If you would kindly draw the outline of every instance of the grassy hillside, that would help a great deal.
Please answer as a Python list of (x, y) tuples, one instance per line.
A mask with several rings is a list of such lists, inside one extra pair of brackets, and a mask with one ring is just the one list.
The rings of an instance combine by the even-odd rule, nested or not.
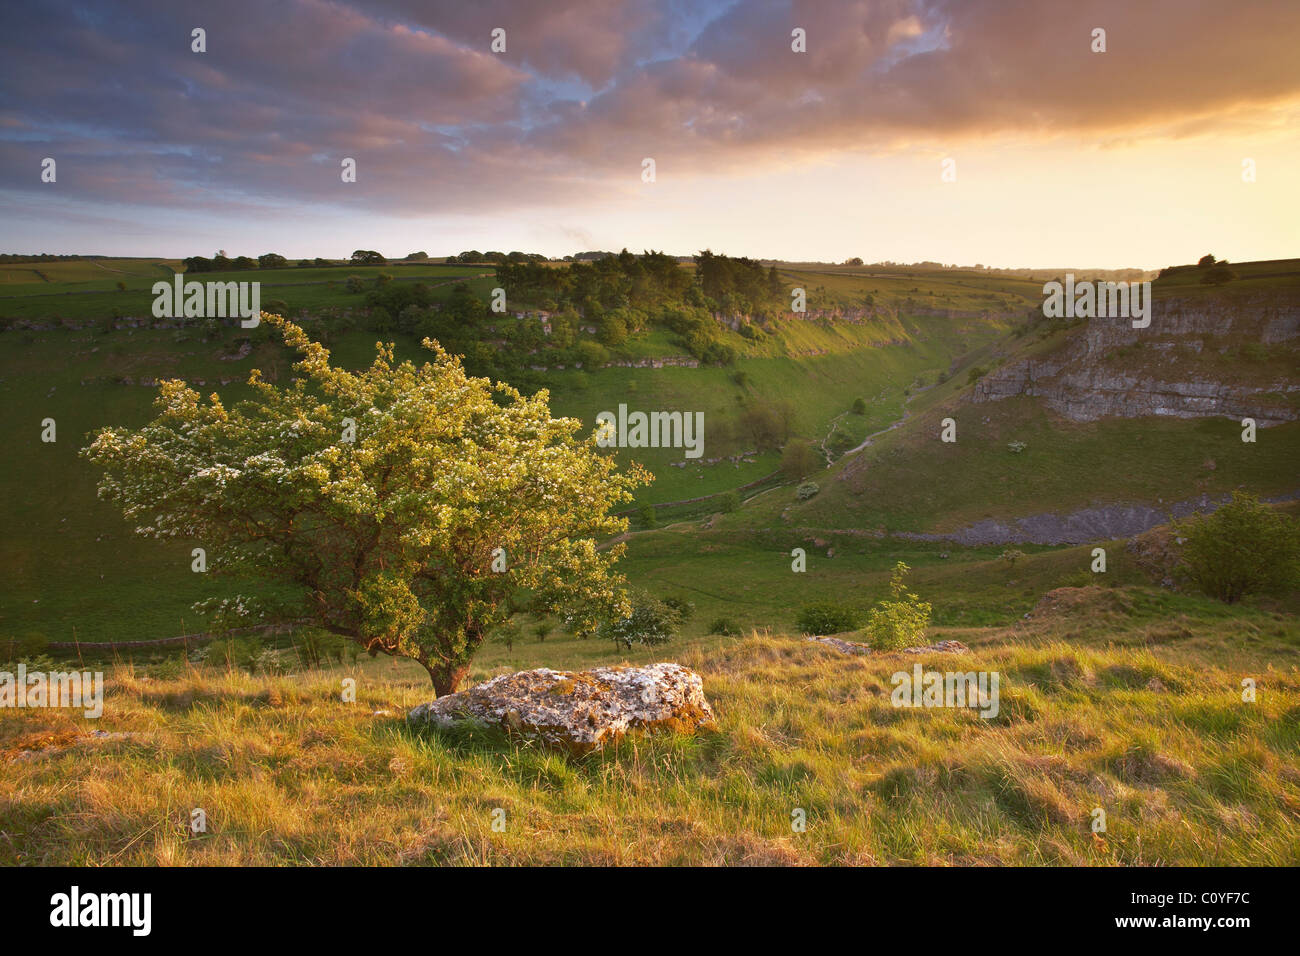
[[(706, 736), (637, 738), (577, 761), (489, 734), (444, 735), (407, 729), (401, 714), (428, 694), (423, 677), (385, 664), (273, 676), (178, 663), (113, 671), (104, 716), (93, 725), (57, 711), (11, 712), (0, 717), (0, 831), (0, 863), (105, 865), (428, 864), (844, 864), (1297, 865), (1300, 861), (1300, 688), (1294, 619), (1263, 629), (1244, 653), (1222, 637), (1215, 622), (1188, 618), (1179, 632), (1104, 605), (1087, 589), (1062, 596), (1066, 612), (1010, 629), (944, 631), (973, 645), (965, 658), (932, 655), (919, 659), (929, 669), (997, 670), (1001, 682), (999, 714), (991, 721), (966, 710), (899, 710), (890, 704), (891, 674), (910, 669), (917, 658), (854, 658), (792, 638), (758, 636), (677, 647), (671, 656), (701, 673), (721, 729)], [(594, 647), (548, 643), (517, 652), (505, 665), (583, 666)], [(185, 825), (196, 806), (207, 813), (209, 832), (190, 836)], [(341, 677), (358, 677), (358, 703), (339, 702)], [(1242, 676), (1259, 679), (1258, 702), (1240, 701)], [(1097, 807), (1106, 811), (1106, 833), (1094, 835), (1089, 824)], [(806, 833), (790, 828), (796, 809), (806, 813)], [(497, 808), (505, 810), (505, 832), (491, 829)]]
[[(823, 483), (825, 491), (805, 504), (771, 501), (768, 513), (784, 512), (795, 525), (951, 532), (986, 518), (1005, 518), (1051, 512), (1060, 514), (1097, 505), (1140, 502), (1173, 503), (1203, 495), (1221, 495), (1241, 486), (1265, 495), (1291, 493), (1300, 488), (1300, 477), (1292, 466), (1300, 457), (1300, 422), (1264, 429), (1255, 445), (1241, 442), (1241, 424), (1224, 419), (1110, 419), (1089, 423), (1070, 423), (1049, 414), (1034, 399), (1018, 398), (985, 405), (943, 406), (925, 413), (836, 469)], [(951, 414), (957, 420), (958, 438), (953, 444), (940, 441), (941, 420)], [(1017, 454), (1007, 447), (1015, 440), (1028, 446)]]
[[(85, 329), (11, 330), (0, 336), (0, 422), (17, 437), (6, 469), (0, 472), (0, 517), (9, 529), (0, 544), (0, 569), (8, 584), (0, 598), (0, 636), (40, 635), (50, 640), (102, 641), (160, 637), (201, 629), (188, 608), (197, 601), (235, 586), (190, 571), (191, 549), (202, 543), (138, 541), (118, 515), (95, 499), (95, 473), (76, 455), (93, 431), (109, 423), (137, 426), (147, 419), (156, 390), (140, 382), (181, 376), (206, 395), (215, 391), (228, 403), (245, 395), (248, 370), (259, 367), (270, 380), (287, 380), (295, 357), (260, 334), (223, 326), (213, 336), (196, 326), (180, 329), (115, 329), (99, 324)], [(615, 368), (528, 373), (535, 385), (550, 388), (555, 413), (578, 417), (594, 428), (598, 412), (628, 407), (705, 412), (705, 458), (725, 458), (756, 448), (739, 423), (743, 403), (774, 403), (789, 408), (791, 434), (801, 441), (820, 441), (834, 430), (853, 443), (901, 415), (904, 391), (922, 379), (930, 380), (965, 352), (1000, 335), (1007, 324), (998, 318), (977, 321), (906, 315), (857, 324), (780, 321), (757, 343), (727, 332), (742, 354), (734, 366), (693, 368)], [(766, 447), (744, 460), (670, 467), (684, 460), (681, 450), (641, 449), (634, 455), (658, 476), (635, 505), (719, 494), (768, 475), (778, 467), (778, 453)], [(353, 331), (332, 333), (329, 340), (337, 361), (353, 368), (370, 362), (376, 338), (396, 341), (398, 357), (422, 361), (428, 355), (410, 335)], [(292, 301), (361, 302), (316, 276), (340, 273), (326, 269), (285, 269), (278, 276), (317, 284), (264, 288), (263, 298), (283, 294)], [(630, 341), (612, 356), (622, 362), (682, 353), (660, 331)], [(473, 267), (422, 265), (348, 268), (347, 274), (372, 275), (386, 269), (411, 278), (461, 274)], [(148, 297), (149, 277), (138, 277), (139, 292), (64, 296), (86, 302), (85, 314), (103, 320), (102, 302), (117, 295)], [(40, 442), (41, 421), (57, 421), (58, 442)], [(494, 280), (486, 277), (470, 283), (485, 298)], [(866, 401), (865, 415), (849, 411), (858, 397)], [(34, 301), (0, 296), (0, 312), (14, 302)], [(201, 278), (249, 278), (249, 272)], [(237, 357), (243, 341), (253, 347), (249, 355)], [(450, 293), (449, 283), (434, 289), (435, 294)]]

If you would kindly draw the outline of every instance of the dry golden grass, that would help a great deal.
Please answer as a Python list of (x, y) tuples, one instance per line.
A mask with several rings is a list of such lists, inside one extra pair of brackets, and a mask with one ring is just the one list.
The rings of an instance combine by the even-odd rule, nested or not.
[[(1300, 672), (1173, 662), (1160, 648), (1079, 646), (1052, 637), (1057, 624), (972, 635), (970, 656), (921, 658), (927, 669), (1000, 672), (1002, 710), (992, 721), (965, 710), (893, 708), (890, 675), (913, 665), (912, 657), (856, 658), (793, 638), (760, 636), (684, 648), (676, 659), (702, 673), (722, 730), (706, 737), (630, 738), (605, 752), (578, 761), (484, 732), (446, 736), (409, 730), (402, 716), (429, 693), (421, 678), (391, 669), (312, 671), (273, 677), (196, 668), (165, 678), (122, 667), (110, 674), (104, 716), (96, 722), (56, 711), (6, 711), (0, 718), (0, 863), (116, 865), (401, 864), (1150, 864), (1297, 865), (1300, 855)], [(340, 701), (341, 677), (358, 675), (358, 703)], [(193, 807), (206, 810), (209, 832), (194, 836), (187, 827)], [(1258, 680), (1258, 701), (1242, 702), (1240, 680)], [(1107, 814), (1104, 835), (1090, 829), (1097, 806)], [(806, 833), (790, 826), (797, 808), (807, 815)], [(505, 832), (492, 830), (496, 808), (505, 810)]]

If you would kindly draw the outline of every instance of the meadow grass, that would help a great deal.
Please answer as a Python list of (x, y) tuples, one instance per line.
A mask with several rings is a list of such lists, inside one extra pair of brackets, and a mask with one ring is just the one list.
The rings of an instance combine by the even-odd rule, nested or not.
[[(757, 634), (634, 653), (632, 660), (673, 658), (701, 673), (721, 729), (698, 737), (633, 737), (585, 759), (568, 758), (489, 731), (444, 734), (407, 728), (403, 712), (429, 696), (427, 680), (407, 667), (370, 662), (360, 667), (269, 676), (182, 665), (155, 674), (124, 664), (111, 673), (104, 717), (95, 723), (48, 710), (0, 713), (0, 863), (104, 865), (497, 864), (843, 864), (1296, 865), (1300, 860), (1300, 674), (1295, 665), (1250, 667), (1173, 660), (1157, 646), (1114, 646), (1104, 626), (1080, 636), (1076, 622), (1050, 617), (1012, 629), (962, 630), (970, 655), (851, 657), (795, 638)], [(1000, 672), (1000, 713), (990, 721), (969, 710), (894, 708), (890, 676), (918, 660), (928, 669)], [(587, 666), (587, 656), (550, 641), (527, 650), (551, 666)], [(1224, 645), (1214, 625), (1192, 620), (1190, 638)], [(358, 702), (340, 702), (341, 678), (358, 677)], [(1258, 701), (1241, 701), (1241, 677), (1258, 678)], [(189, 833), (190, 810), (207, 812), (208, 833)], [(1107, 814), (1104, 834), (1090, 828), (1095, 807)], [(495, 809), (505, 810), (505, 832), (491, 828)], [(796, 810), (806, 815), (806, 833), (791, 829)], [(127, 737), (86, 738), (92, 728)]]

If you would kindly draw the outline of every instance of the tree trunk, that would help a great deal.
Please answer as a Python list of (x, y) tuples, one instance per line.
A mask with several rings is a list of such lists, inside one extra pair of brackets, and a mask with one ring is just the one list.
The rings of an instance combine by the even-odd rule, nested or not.
[(469, 671), (469, 664), (453, 665), (444, 664), (435, 666), (422, 662), (429, 674), (434, 687), (436, 697), (440, 698), (444, 696), (455, 692), (457, 688)]

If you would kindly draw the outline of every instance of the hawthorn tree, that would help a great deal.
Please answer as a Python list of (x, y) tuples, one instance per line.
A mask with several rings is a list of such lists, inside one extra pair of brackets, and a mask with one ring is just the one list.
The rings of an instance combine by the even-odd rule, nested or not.
[(631, 613), (622, 578), (613, 568), (624, 547), (598, 551), (594, 539), (626, 530), (627, 522), (608, 513), (650, 476), (637, 466), (621, 474), (576, 419), (552, 418), (545, 390), (529, 398), (503, 383), (468, 377), (458, 359), (427, 338), (433, 362), (395, 364), (392, 345), (377, 344), (373, 364), (356, 373), (330, 365), (328, 351), (279, 315), (261, 315), (302, 358), (288, 387), (277, 387), (250, 373), (254, 397), (227, 408), (214, 392), (206, 402), (182, 381), (162, 382), (153, 420), (139, 429), (105, 427), (81, 453), (104, 469), (98, 494), (117, 503), (144, 537), (195, 539), (206, 548), (210, 570), (274, 580), (284, 598), (246, 597), (204, 603), (228, 616), (309, 623), (357, 642), (371, 652), (413, 658), (426, 668), (438, 696), (455, 691), (484, 639), (523, 599), (535, 612), (560, 614), (577, 633), (592, 633), (604, 621)]

